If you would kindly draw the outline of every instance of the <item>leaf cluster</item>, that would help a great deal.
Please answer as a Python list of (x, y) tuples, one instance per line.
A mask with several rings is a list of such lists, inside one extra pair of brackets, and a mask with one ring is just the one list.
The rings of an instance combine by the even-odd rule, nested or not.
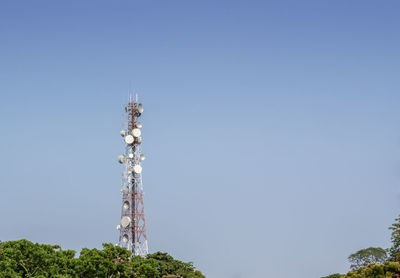
[(400, 277), (400, 263), (398, 262), (390, 262), (388, 261), (383, 264), (376, 264), (372, 263), (367, 266), (360, 267), (359, 269), (350, 271), (346, 274), (342, 276), (339, 277), (344, 278), (398, 278)]
[(389, 258), (387, 258), (391, 261), (400, 261), (399, 255), (400, 253), (400, 217), (395, 219), (396, 222), (392, 224), (389, 228), (392, 232), (391, 236), (391, 240), (392, 244), (388, 251), (389, 255)]
[(355, 253), (350, 255), (348, 259), (351, 264), (350, 268), (354, 270), (359, 268), (362, 266), (366, 266), (372, 263), (374, 263), (383, 264), (387, 259), (387, 252), (386, 250), (379, 247), (368, 247), (370, 248), (362, 249), (360, 250)]
[(186, 263), (176, 260), (166, 253), (159, 252), (151, 254), (144, 258), (138, 256), (132, 257), (132, 253), (128, 250), (111, 244), (103, 244), (103, 250), (83, 248), (77, 258), (74, 250), (62, 250), (60, 246), (34, 243), (24, 239), (16, 241), (0, 242), (0, 278), (25, 278), (29, 277), (40, 278), (54, 277), (55, 278), (77, 278), (81, 277), (94, 278), (164, 278), (168, 277), (173, 278), (202, 278), (206, 277), (200, 271), (196, 270), (192, 263)]

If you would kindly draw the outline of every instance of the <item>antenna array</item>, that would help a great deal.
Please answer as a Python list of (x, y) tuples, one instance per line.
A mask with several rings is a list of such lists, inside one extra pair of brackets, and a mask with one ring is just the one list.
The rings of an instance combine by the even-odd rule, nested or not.
[(142, 125), (138, 120), (143, 112), (143, 105), (139, 103), (137, 95), (134, 101), (130, 94), (128, 105), (125, 107), (126, 119), (125, 127), (120, 133), (124, 140), (126, 146), (124, 155), (118, 156), (118, 162), (125, 166), (122, 177), (122, 186), (121, 190), (122, 194), (121, 219), (120, 224), (116, 227), (120, 232), (119, 241), (119, 245), (128, 249), (135, 255), (144, 256), (148, 254), (148, 248), (144, 207), (143, 194), (142, 171), (141, 162), (146, 158), (141, 152), (140, 148), (142, 141), (141, 131)]

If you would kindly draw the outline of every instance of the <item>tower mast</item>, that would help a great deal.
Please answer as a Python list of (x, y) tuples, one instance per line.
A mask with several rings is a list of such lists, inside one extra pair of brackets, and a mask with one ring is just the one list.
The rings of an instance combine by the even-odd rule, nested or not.
[(123, 137), (126, 145), (125, 150), (125, 154), (118, 157), (118, 161), (125, 166), (122, 177), (122, 186), (121, 190), (122, 194), (121, 219), (120, 223), (117, 227), (120, 232), (119, 241), (119, 245), (128, 249), (135, 255), (144, 256), (148, 254), (148, 248), (144, 207), (142, 176), (142, 168), (141, 163), (145, 158), (140, 149), (142, 141), (141, 132), (142, 124), (137, 120), (143, 112), (143, 105), (138, 102), (137, 94), (134, 101), (130, 94), (128, 103), (125, 108), (126, 118), (126, 123), (124, 129), (120, 132)]

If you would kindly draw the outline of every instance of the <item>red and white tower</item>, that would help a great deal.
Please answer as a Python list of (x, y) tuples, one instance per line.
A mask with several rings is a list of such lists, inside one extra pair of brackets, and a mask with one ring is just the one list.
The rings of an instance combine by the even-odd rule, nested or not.
[(141, 131), (142, 125), (138, 120), (143, 112), (143, 104), (138, 103), (137, 96), (135, 102), (130, 98), (125, 110), (127, 120), (124, 129), (120, 131), (126, 145), (125, 150), (125, 154), (118, 157), (118, 161), (125, 166), (122, 177), (122, 186), (121, 190), (122, 194), (121, 221), (117, 227), (120, 231), (119, 241), (119, 245), (128, 249), (135, 255), (144, 256), (148, 254), (148, 247), (146, 231), (146, 226), (143, 195), (142, 170), (141, 162), (146, 158), (141, 152), (140, 148), (142, 141)]

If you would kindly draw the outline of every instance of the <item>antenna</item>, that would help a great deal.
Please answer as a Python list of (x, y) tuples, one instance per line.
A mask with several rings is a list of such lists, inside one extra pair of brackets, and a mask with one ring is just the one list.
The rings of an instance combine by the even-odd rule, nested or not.
[(118, 162), (124, 165), (123, 179), (121, 191), (122, 195), (121, 218), (118, 227), (120, 233), (119, 240), (119, 245), (124, 247), (133, 252), (133, 255), (146, 256), (148, 253), (148, 248), (144, 208), (142, 174), (143, 167), (140, 165), (145, 158), (141, 152), (142, 134), (141, 128), (142, 124), (137, 120), (143, 112), (143, 105), (138, 102), (138, 94), (135, 95), (135, 102), (130, 92), (129, 95), (129, 102), (125, 108), (126, 114), (126, 122), (125, 129), (120, 132), (125, 144), (125, 154), (118, 157)]

